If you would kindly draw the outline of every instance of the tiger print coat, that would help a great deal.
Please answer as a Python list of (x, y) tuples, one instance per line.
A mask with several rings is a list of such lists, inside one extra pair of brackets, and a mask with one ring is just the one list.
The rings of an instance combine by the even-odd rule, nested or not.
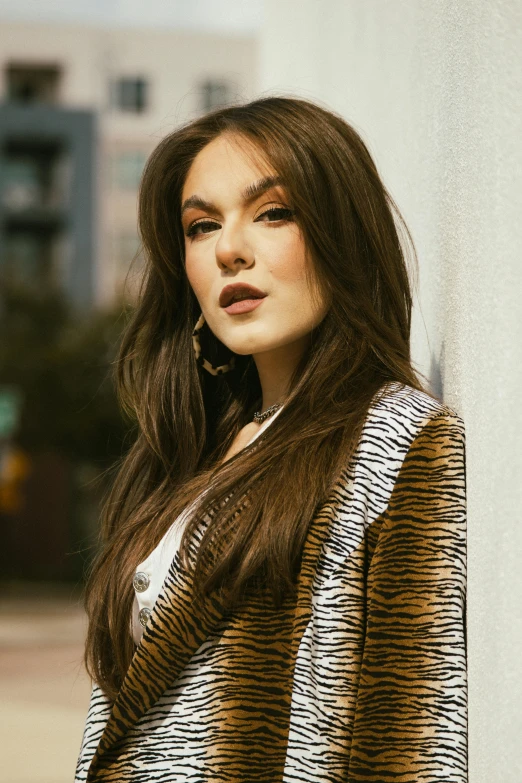
[(175, 558), (116, 701), (112, 705), (98, 687), (94, 686), (75, 781), (148, 782), (334, 783), (362, 781), (366, 783), (464, 783), (467, 779), (467, 715), (465, 625), (465, 536), (466, 516), (465, 437), (463, 421), (453, 410), (411, 387), (392, 383), (385, 396), (371, 406), (356, 453), (312, 523), (303, 552), (297, 598), (275, 611), (263, 595), (253, 596), (241, 611), (227, 617), (216, 596), (194, 606), (190, 578)]

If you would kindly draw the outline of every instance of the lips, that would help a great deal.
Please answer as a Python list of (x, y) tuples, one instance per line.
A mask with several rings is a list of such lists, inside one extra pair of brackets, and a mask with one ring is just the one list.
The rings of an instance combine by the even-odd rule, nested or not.
[(254, 286), (244, 283), (236, 283), (228, 285), (223, 288), (219, 297), (219, 303), (221, 307), (225, 308), (234, 302), (249, 299), (261, 299), (267, 296), (267, 294)]

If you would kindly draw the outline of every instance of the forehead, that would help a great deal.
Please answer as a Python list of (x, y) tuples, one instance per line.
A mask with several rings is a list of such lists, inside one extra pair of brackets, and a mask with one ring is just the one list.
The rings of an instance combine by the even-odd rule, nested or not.
[(259, 178), (276, 174), (274, 168), (267, 162), (260, 149), (252, 142), (245, 138), (228, 134), (222, 134), (204, 147), (194, 159), (186, 177), (182, 191), (182, 200), (196, 193), (203, 196), (222, 191), (229, 193), (233, 190), (242, 190), (247, 185)]

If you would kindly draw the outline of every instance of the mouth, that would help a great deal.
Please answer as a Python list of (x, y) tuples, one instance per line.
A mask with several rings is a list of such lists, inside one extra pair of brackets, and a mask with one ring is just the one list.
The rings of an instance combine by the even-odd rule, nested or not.
[(232, 315), (250, 312), (255, 309), (263, 303), (265, 297), (256, 299), (251, 298), (240, 300), (233, 302), (229, 305), (227, 307), (223, 308), (225, 312)]
[(219, 305), (229, 312), (229, 307), (235, 304), (248, 302), (252, 305), (255, 301), (256, 307), (267, 294), (254, 286), (244, 283), (236, 283), (228, 285), (223, 288), (219, 297)]

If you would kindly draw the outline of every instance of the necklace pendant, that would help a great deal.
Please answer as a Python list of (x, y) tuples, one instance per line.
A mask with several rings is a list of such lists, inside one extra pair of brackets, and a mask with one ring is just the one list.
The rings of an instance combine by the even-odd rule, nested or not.
[(279, 409), (282, 407), (283, 403), (276, 403), (269, 407), (266, 411), (262, 413), (258, 411), (254, 413), (253, 421), (260, 424)]

